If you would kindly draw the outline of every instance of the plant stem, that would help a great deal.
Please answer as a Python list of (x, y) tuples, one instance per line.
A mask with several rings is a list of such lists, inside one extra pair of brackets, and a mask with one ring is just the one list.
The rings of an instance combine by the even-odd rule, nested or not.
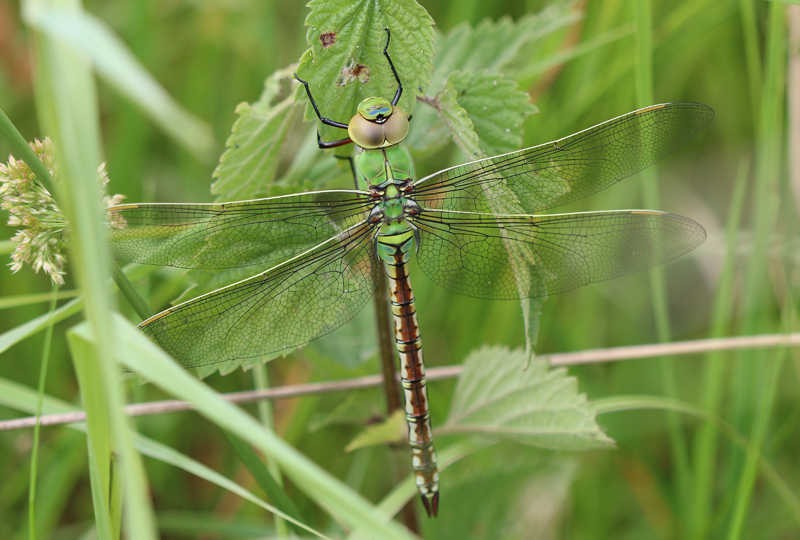
[[(35, 505), (37, 470), (38, 455), (40, 432), (40, 423), (46, 379), (48, 369), (52, 336), (53, 324), (47, 326), (44, 341), (38, 386), (38, 396), (36, 412), (36, 424), (34, 428), (34, 433), (32, 449), (29, 491), (29, 536), (31, 540), (35, 540), (36, 536), (35, 531)], [(58, 285), (53, 282), (49, 312), (50, 316), (54, 313), (58, 296)]]
[(139, 316), (143, 319), (147, 319), (153, 315), (147, 303), (138, 292), (128, 278), (121, 269), (117, 263), (112, 263), (111, 267), (112, 271), (112, 278), (119, 289)]

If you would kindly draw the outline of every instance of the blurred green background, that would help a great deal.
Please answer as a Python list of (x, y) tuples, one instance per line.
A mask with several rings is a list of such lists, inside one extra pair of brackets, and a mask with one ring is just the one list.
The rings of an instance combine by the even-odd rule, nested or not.
[[(570, 456), (505, 445), (471, 456), (443, 472), (441, 518), (423, 524), (426, 538), (633, 539), (726, 538), (785, 539), (800, 537), (800, 497), (798, 359), (793, 353), (768, 352), (670, 358), (602, 364), (569, 369), (590, 399), (624, 395), (664, 395), (713, 410), (750, 440), (764, 427), (761, 452), (794, 495), (777, 493), (775, 483), (761, 477), (753, 485), (743, 484), (744, 452), (727, 438), (715, 439), (704, 420), (647, 409), (600, 415), (599, 422), (620, 447)], [(700, 136), (657, 166), (662, 210), (683, 214), (703, 224), (710, 238), (700, 248), (666, 267), (672, 340), (786, 331), (796, 328), (797, 195), (791, 185), (792, 125), (787, 111), (800, 89), (785, 81), (787, 61), (798, 56), (800, 7), (768, 2), (690, 0), (652, 2), (655, 102), (700, 101), (716, 110), (716, 119)], [(174, 98), (211, 126), (218, 146), (201, 161), (172, 141), (128, 101), (100, 83), (100, 108), (110, 193), (124, 193), (130, 201), (210, 202), (211, 174), (232, 127), (237, 103), (257, 100), (267, 75), (298, 60), (306, 47), (303, 23), (309, 9), (295, 1), (86, 1), (85, 8), (107, 23)], [(540, 112), (526, 121), (525, 146), (549, 141), (636, 109), (634, 1), (604, 0), (574, 4), (579, 20), (565, 30), (550, 67), (522, 81)], [(644, 273), (594, 285), (549, 299), (542, 309), (538, 354), (658, 342), (648, 275)], [(277, 402), (276, 429), (288, 441), (373, 501), (391, 489), (387, 450), (343, 452), (360, 427), (321, 415), (337, 407), (380, 412), (381, 396), (368, 393)], [(457, 296), (432, 284), (417, 270), (413, 280), (429, 366), (457, 364), (481, 344), (525, 345), (519, 302), (492, 302)], [(268, 531), (272, 520), (265, 512), (183, 472), (146, 459), (154, 504), (165, 538), (256, 538)], [(38, 516), (40, 538), (79, 538), (92, 520), (92, 506), (84, 436), (63, 428), (45, 428), (42, 435)], [(0, 0), (0, 104), (27, 140), (40, 136), (33, 93), (31, 44), (16, 1)], [(345, 328), (322, 341), (269, 366), (274, 385), (375, 373), (374, 334), (354, 340)], [(137, 419), (139, 430), (248, 485), (254, 485), (217, 428), (191, 412)], [(0, 433), (0, 538), (23, 538), (32, 434), (28, 431)], [(548, 6), (544, 1), (429, 0), (423, 3), (443, 33), (461, 24), (535, 13)], [(70, 402), (80, 399), (63, 335), (73, 318), (56, 326), (47, 393)], [(0, 376), (36, 388), (42, 340), (33, 338), (12, 347), (0, 358)], [(643, 207), (641, 182), (636, 177), (559, 212)], [(1, 297), (50, 291), (49, 280), (26, 269), (14, 275), (0, 264)], [(186, 286), (180, 272), (160, 270), (151, 282), (151, 306), (160, 310)], [(5, 332), (47, 311), (44, 302), (0, 311), (0, 332)], [(742, 223), (725, 233), (736, 177), (747, 180)], [(453, 382), (430, 384), (434, 426), (444, 420)], [(252, 387), (252, 376), (240, 372), (208, 379), (221, 392)], [(289, 486), (309, 524), (323, 530), (336, 526)], [(719, 286), (728, 243), (735, 245), (733, 285)], [(416, 165), (420, 177), (449, 165), (449, 157), (429, 156)], [(156, 388), (131, 385), (132, 400), (144, 401), (164, 398)], [(347, 371), (332, 358), (356, 354), (369, 359)], [(20, 413), (0, 407), (0, 418), (16, 418)], [(7, 141), (0, 138), (0, 157), (11, 153)], [(138, 322), (123, 299), (120, 308)], [(15, 233), (6, 226), (3, 241)]]

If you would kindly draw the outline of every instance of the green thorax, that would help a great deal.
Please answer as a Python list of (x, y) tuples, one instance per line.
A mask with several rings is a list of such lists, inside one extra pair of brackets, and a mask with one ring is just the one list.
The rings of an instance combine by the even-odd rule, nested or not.
[(401, 263), (408, 263), (415, 240), (415, 230), (411, 224), (409, 218), (416, 214), (419, 208), (415, 202), (407, 197), (403, 188), (408, 182), (400, 184), (395, 180), (391, 180), (389, 184), (382, 190), (383, 194), (380, 200), (376, 205), (376, 211), (380, 211), (382, 218), (382, 223), (376, 239), (376, 247), (379, 257), (386, 263), (393, 266), (400, 262), (396, 260), (395, 255), (401, 253)]
[(406, 260), (414, 243), (414, 232), (409, 220), (419, 212), (419, 206), (409, 197), (414, 175), (413, 164), (408, 150), (399, 144), (377, 149), (364, 149), (355, 159), (355, 166), (361, 187), (371, 192), (375, 201), (375, 207), (372, 214), (372, 219), (381, 223), (377, 238), (376, 248), (380, 257), (389, 264), (393, 264), (394, 246), (401, 245)]
[(394, 145), (382, 148), (369, 150), (365, 149), (355, 157), (355, 165), (361, 189), (368, 189), (372, 187), (383, 187), (394, 182), (411, 181), (414, 177), (413, 163), (407, 148), (401, 145)]

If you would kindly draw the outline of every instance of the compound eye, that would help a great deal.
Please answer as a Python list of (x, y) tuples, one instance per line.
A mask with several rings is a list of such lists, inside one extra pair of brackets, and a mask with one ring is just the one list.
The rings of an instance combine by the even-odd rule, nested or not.
[(383, 124), (384, 134), (386, 141), (389, 145), (393, 145), (401, 143), (408, 136), (409, 126), (408, 119), (403, 111), (399, 107), (394, 106), (391, 114)]
[(348, 125), (348, 132), (351, 140), (360, 147), (367, 149), (373, 149), (380, 148), (384, 142), (384, 129), (383, 125), (377, 124), (363, 118), (360, 114), (355, 114)]

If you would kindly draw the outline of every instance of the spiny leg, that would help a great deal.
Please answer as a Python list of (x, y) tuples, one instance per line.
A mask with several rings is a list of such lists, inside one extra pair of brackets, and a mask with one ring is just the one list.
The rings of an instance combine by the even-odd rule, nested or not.
[(359, 187), (358, 178), (355, 167), (353, 159), (351, 156), (345, 156), (333, 155), (337, 159), (344, 160), (348, 161), (353, 176), (354, 184), (356, 189), (363, 189)]
[[(342, 129), (348, 129), (348, 125), (327, 118), (322, 116), (310, 90), (310, 88), (307, 81), (300, 79), (295, 72), (293, 77), (300, 82), (304, 87), (310, 102), (319, 120), (324, 124), (332, 127), (336, 127)], [(317, 133), (318, 147), (324, 149), (329, 148), (333, 148), (345, 145), (351, 143), (352, 141), (349, 137), (335, 141), (326, 142), (322, 140), (321, 136), (318, 129)]]
[(388, 48), (390, 41), (391, 36), (389, 27), (385, 28), (385, 30), (387, 33), (387, 41), (383, 53), (387, 59), (395, 79), (398, 84), (398, 88), (394, 97), (392, 101), (392, 105), (396, 106), (401, 96), (403, 91), (403, 87), (398, 74), (394, 65), (388, 52)]

